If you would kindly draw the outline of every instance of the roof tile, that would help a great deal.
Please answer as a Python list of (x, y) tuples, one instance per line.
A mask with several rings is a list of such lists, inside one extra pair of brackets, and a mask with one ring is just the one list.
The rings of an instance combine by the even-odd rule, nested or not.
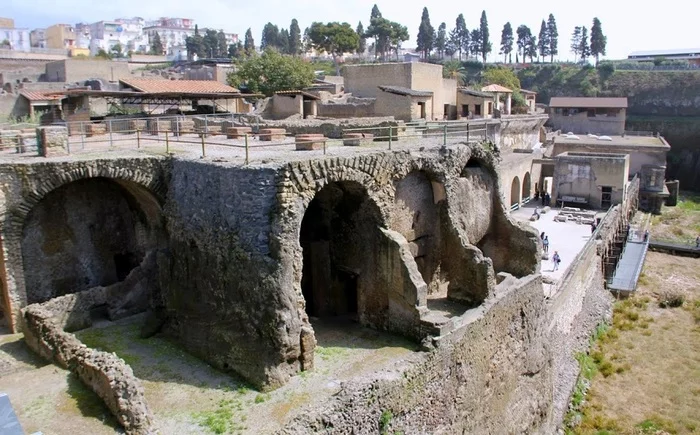
[(56, 91), (48, 90), (33, 90), (35, 91), (27, 90), (21, 90), (19, 93), (30, 101), (39, 101), (56, 100), (60, 100), (64, 98), (64, 95), (56, 94)]
[(152, 93), (197, 93), (202, 94), (213, 93), (239, 93), (241, 92), (237, 89), (216, 81), (198, 80), (173, 80), (159, 79), (133, 78), (120, 80), (121, 84), (141, 92)]
[(426, 91), (416, 90), (404, 87), (396, 86), (378, 86), (380, 90), (390, 93), (401, 95), (416, 97), (433, 97), (433, 91)]
[(503, 86), (496, 84), (492, 84), (482, 88), (482, 91), (487, 92), (512, 93), (513, 92), (512, 90)]

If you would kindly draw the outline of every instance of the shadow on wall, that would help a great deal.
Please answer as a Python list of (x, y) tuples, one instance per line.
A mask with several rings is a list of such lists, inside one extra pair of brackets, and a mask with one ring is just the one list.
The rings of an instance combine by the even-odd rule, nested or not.
[(133, 269), (140, 264), (146, 253), (164, 245), (166, 239), (159, 203), (152, 195), (133, 183), (102, 178), (93, 178), (76, 181), (60, 187), (47, 194), (28, 214), (23, 230), (22, 249), (27, 304), (43, 302), (56, 297), (88, 289), (97, 286), (107, 286), (124, 280)]

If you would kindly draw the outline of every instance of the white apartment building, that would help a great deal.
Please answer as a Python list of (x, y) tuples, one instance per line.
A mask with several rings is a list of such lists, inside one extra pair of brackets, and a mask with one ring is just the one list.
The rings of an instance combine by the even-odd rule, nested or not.
[(143, 30), (149, 39), (154, 37), (156, 33), (158, 33), (164, 48), (166, 56), (174, 56), (176, 53), (172, 50), (177, 50), (186, 45), (186, 38), (194, 35), (195, 24), (193, 19), (179, 18), (160, 18), (158, 20), (147, 22)]
[(35, 29), (30, 32), (30, 46), (34, 48), (46, 48), (46, 29)]
[(28, 29), (16, 28), (0, 28), (0, 45), (5, 46), (2, 48), (9, 48), (16, 51), (24, 51), (29, 52), (31, 47), (30, 38), (30, 33)]

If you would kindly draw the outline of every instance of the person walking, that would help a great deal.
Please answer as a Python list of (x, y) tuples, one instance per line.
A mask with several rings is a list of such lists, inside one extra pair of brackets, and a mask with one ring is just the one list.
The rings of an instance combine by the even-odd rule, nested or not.
[(552, 259), (553, 263), (553, 271), (554, 271), (558, 270), (559, 264), (561, 261), (561, 259), (558, 253), (558, 251), (555, 251), (555, 252)]
[(547, 254), (548, 254), (549, 243), (548, 236), (545, 236), (543, 240), (543, 245), (544, 253)]

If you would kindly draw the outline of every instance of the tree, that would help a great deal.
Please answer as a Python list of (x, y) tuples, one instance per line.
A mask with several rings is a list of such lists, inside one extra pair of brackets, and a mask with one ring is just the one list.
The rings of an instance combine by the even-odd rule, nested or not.
[(586, 62), (587, 58), (591, 55), (591, 53), (588, 41), (588, 30), (584, 25), (581, 29), (581, 33), (579, 50), (579, 54), (583, 62)]
[(518, 92), (521, 87), (519, 79), (512, 69), (508, 67), (489, 67), (482, 73), (482, 81), (484, 86), (492, 84), (497, 84)]
[(156, 32), (151, 42), (150, 47), (151, 54), (158, 55), (162, 55), (164, 51), (164, 49), (160, 36), (158, 32)]
[(105, 51), (104, 49), (100, 48), (95, 56), (97, 58), (108, 60), (110, 60), (112, 59), (112, 55)]
[(525, 51), (524, 55), (526, 55), (530, 57), (530, 61), (533, 62), (534, 57), (538, 56), (537, 55), (538, 50), (537, 39), (534, 35), (530, 35), (525, 48)]
[(492, 45), (489, 38), (489, 32), (487, 19), (486, 14), (484, 9), (481, 14), (479, 31), (480, 37), (481, 47), (479, 51), (482, 55), (483, 62), (486, 63), (486, 57), (492, 50)]
[(538, 57), (540, 57), (544, 60), (548, 56), (550, 55), (550, 48), (549, 35), (546, 22), (542, 19), (540, 31), (538, 37), (537, 47)]
[(228, 51), (228, 45), (226, 35), (221, 29), (217, 34), (217, 40), (218, 46), (216, 52), (216, 58), (222, 58), (226, 56)]
[(504, 26), (502, 31), (500, 52), (499, 53), (504, 55), (504, 63), (508, 56), (512, 52), (513, 48), (514, 39), (512, 26), (508, 21)]
[(595, 57), (596, 61), (596, 67), (599, 63), (599, 56), (607, 54), (606, 53), (607, 37), (603, 34), (602, 30), (602, 26), (600, 21), (597, 17), (593, 19), (593, 25), (591, 29), (590, 42), (590, 54)]
[(446, 23), (443, 22), (439, 25), (435, 44), (439, 57), (443, 60), (445, 53), (447, 40), (446, 29)]
[(443, 66), (443, 78), (453, 79), (457, 81), (458, 85), (464, 85), (466, 81), (466, 73), (464, 68), (461, 62), (457, 60), (451, 60), (445, 62)]
[(470, 49), (470, 33), (466, 26), (466, 23), (463, 14), (459, 14), (456, 20), (454, 29), (450, 32), (449, 39), (451, 45), (455, 51), (459, 53), (459, 60), (462, 60), (462, 54), (464, 51), (468, 57)]
[(272, 48), (279, 49), (280, 32), (278, 27), (269, 22), (263, 27), (261, 38), (261, 42), (260, 47), (262, 51), (268, 48)]
[(121, 58), (124, 56), (122, 44), (118, 43), (111, 47), (110, 51), (111, 55), (115, 58)]
[(482, 37), (481, 33), (479, 29), (474, 29), (470, 32), (469, 47), (469, 51), (473, 54), (479, 54), (482, 46)]
[(236, 59), (241, 58), (244, 54), (244, 49), (243, 45), (244, 44), (239, 41), (235, 44), (233, 44), (229, 45), (228, 50), (228, 56)]
[(359, 37), (351, 25), (345, 22), (344, 23), (332, 22), (325, 24), (318, 22), (313, 22), (309, 30), (309, 38), (314, 49), (333, 55), (337, 75), (340, 75), (338, 60), (339, 57), (348, 52), (356, 52), (359, 45)]
[(380, 16), (371, 19), (370, 25), (366, 32), (366, 36), (375, 39), (374, 45), (375, 57), (380, 57), (384, 59), (387, 51), (390, 49), (390, 42), (392, 34), (392, 22)]
[(247, 56), (251, 56), (254, 52), (255, 54), (255, 45), (251, 29), (249, 28), (248, 28), (245, 34), (244, 41), (244, 47), (245, 55)]
[(239, 63), (236, 72), (228, 74), (228, 81), (231, 86), (239, 88), (243, 85), (252, 93), (261, 93), (267, 96), (271, 96), (276, 92), (286, 90), (296, 90), (305, 88), (311, 85), (315, 76), (312, 65), (299, 57), (284, 55), (272, 49), (268, 49), (260, 56), (253, 56)]
[(204, 37), (204, 57), (209, 57), (213, 58), (218, 57), (219, 42), (218, 37), (218, 31), (211, 29), (206, 29)]
[(296, 56), (300, 54), (302, 50), (302, 43), (300, 27), (299, 27), (297, 19), (292, 19), (289, 30), (288, 49), (289, 54)]
[(195, 25), (194, 35), (190, 37), (187, 37), (185, 41), (189, 59), (193, 59), (195, 55), (199, 57), (205, 56), (206, 46), (205, 48), (204, 37), (200, 33), (197, 25)]
[(358, 54), (363, 55), (367, 49), (366, 37), (365, 33), (364, 28), (361, 21), (360, 21), (356, 29), (356, 33), (358, 34), (359, 40), (357, 52)]
[(525, 62), (526, 50), (531, 41), (532, 35), (531, 31), (528, 26), (524, 25), (520, 25), (517, 29), (516, 34), (517, 32), (517, 44), (518, 50), (522, 55), (523, 62)]
[(435, 29), (431, 24), (427, 7), (424, 7), (417, 37), (417, 50), (423, 53), (423, 58), (428, 59), (435, 43)]
[(382, 15), (378, 8), (377, 4), (374, 4), (374, 5), (371, 12), (371, 19), (377, 18), (381, 18), (382, 16)]
[(294, 54), (290, 52), (289, 45), (290, 36), (289, 31), (285, 28), (280, 30), (278, 37), (277, 47), (280, 52), (284, 54)]
[(571, 39), (571, 45), (570, 47), (571, 51), (574, 55), (574, 62), (578, 61), (579, 56), (581, 47), (581, 43), (582, 29), (580, 26), (576, 26), (572, 34)]
[(549, 45), (550, 63), (553, 62), (553, 57), (558, 54), (558, 32), (556, 22), (554, 16), (550, 13), (548, 18), (547, 25), (547, 34)]
[(390, 27), (391, 29), (389, 41), (390, 41), (390, 48), (394, 50), (396, 55), (396, 59), (398, 60), (399, 52), (402, 42), (403, 42), (409, 39), (408, 31), (406, 26), (404, 26), (397, 22), (390, 22)]

